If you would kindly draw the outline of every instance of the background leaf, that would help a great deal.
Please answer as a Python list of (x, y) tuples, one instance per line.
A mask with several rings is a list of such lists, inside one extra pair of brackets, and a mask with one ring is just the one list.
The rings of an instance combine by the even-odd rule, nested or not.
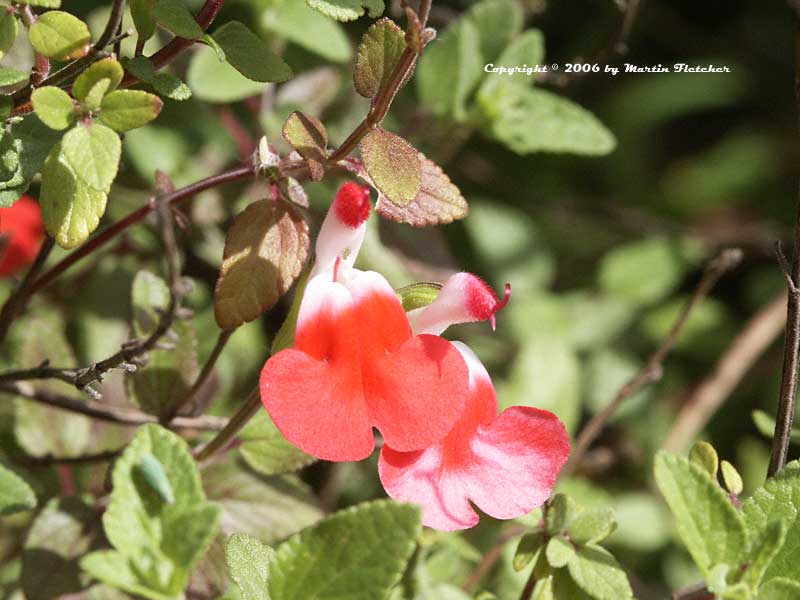
[(229, 538), (226, 547), (226, 560), (233, 578), (241, 590), (243, 600), (269, 600), (268, 590), (269, 566), (275, 555), (274, 551), (254, 538), (243, 534), (235, 534)]
[(249, 79), (261, 82), (280, 82), (285, 81), (292, 77), (292, 72), (288, 65), (278, 56), (269, 47), (263, 40), (243, 24), (237, 21), (230, 21), (215, 31), (213, 35), (215, 41), (221, 46), (225, 53), (227, 61), (243, 75)]
[(17, 512), (33, 509), (36, 505), (36, 497), (33, 491), (26, 482), (12, 471), (0, 464), (0, 515), (11, 514)]
[(327, 16), (340, 21), (349, 21), (354, 20), (363, 15), (366, 8), (370, 18), (377, 18), (384, 12), (384, 5), (383, 0), (306, 0), (309, 6)]

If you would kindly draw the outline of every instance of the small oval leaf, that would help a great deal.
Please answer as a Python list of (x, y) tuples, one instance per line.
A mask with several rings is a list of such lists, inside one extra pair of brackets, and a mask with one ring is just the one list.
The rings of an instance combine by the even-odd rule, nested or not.
[(59, 130), (65, 129), (74, 123), (76, 118), (73, 101), (65, 91), (55, 86), (46, 86), (34, 90), (31, 96), (31, 100), (35, 113), (43, 123), (52, 129)]
[(375, 129), (365, 136), (360, 143), (360, 148), (365, 168), (380, 192), (386, 196), (391, 202), (400, 206), (404, 206), (415, 199), (420, 190), (421, 182), (421, 164), (418, 151), (400, 136), (381, 129)]
[(62, 151), (67, 161), (77, 176), (94, 189), (107, 192), (116, 176), (121, 154), (121, 143), (118, 135), (112, 130), (104, 125), (97, 123), (87, 125), (79, 124), (68, 132), (62, 140)]
[(372, 25), (363, 36), (359, 46), (353, 77), (356, 91), (361, 95), (367, 98), (373, 98), (386, 83), (406, 47), (403, 30), (388, 18), (383, 18)]
[(124, 75), (124, 71), (122, 65), (116, 60), (112, 58), (106, 58), (94, 63), (90, 66), (77, 77), (73, 85), (72, 94), (77, 100), (82, 102), (98, 82), (103, 79), (109, 79), (109, 84), (106, 93), (114, 90), (120, 83)]
[(91, 37), (87, 25), (82, 21), (69, 13), (61, 11), (49, 11), (41, 15), (36, 22), (31, 25), (29, 32), (30, 42), (35, 51), (47, 57), (63, 61), (79, 58), (87, 54)]
[(140, 90), (118, 90), (106, 95), (101, 105), (100, 121), (119, 132), (126, 131), (143, 126), (157, 117), (162, 109), (163, 103), (157, 96)]

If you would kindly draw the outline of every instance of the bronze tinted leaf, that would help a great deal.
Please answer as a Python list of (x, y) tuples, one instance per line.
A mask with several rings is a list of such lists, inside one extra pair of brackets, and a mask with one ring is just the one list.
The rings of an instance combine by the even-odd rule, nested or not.
[(300, 112), (296, 111), (290, 114), (283, 126), (282, 135), (308, 163), (312, 180), (317, 181), (321, 179), (324, 173), (324, 167), (327, 157), (327, 148), (328, 136), (326, 128), (318, 119)]
[(261, 200), (251, 204), (238, 215), (227, 233), (222, 266), (215, 290), (215, 314), (218, 325), (224, 329), (233, 328), (255, 319), (274, 306), (277, 301), (291, 286), (299, 274), (308, 256), (310, 242), (307, 224), (296, 212), (284, 205), (265, 200)]

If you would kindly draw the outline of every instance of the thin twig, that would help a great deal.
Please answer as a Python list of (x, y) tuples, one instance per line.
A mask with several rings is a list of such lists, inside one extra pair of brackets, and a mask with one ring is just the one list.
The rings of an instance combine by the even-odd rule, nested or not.
[[(34, 87), (40, 85), (42, 81), (48, 77), (50, 69), (50, 61), (46, 56), (34, 51), (34, 65), (31, 72), (30, 85)], [(22, 21), (26, 28), (28, 29), (39, 19), (28, 4), (23, 4), (20, 11)]]
[(223, 430), (218, 433), (214, 438), (205, 445), (195, 450), (194, 455), (196, 460), (199, 462), (205, 461), (219, 451), (226, 447), (250, 419), (254, 416), (261, 406), (260, 390), (257, 385), (252, 391), (237, 413), (232, 416)]
[(21, 456), (14, 456), (13, 460), (27, 466), (38, 467), (47, 467), (55, 465), (78, 465), (99, 462), (107, 462), (113, 460), (119, 456), (123, 449), (118, 449), (114, 450), (108, 450), (94, 453), (75, 456), (63, 457), (48, 455), (41, 457), (37, 457), (25, 455)]
[(501, 557), (504, 545), (513, 538), (522, 534), (525, 532), (525, 527), (518, 526), (509, 529), (499, 535), (493, 546), (485, 553), (481, 560), (463, 584), (462, 588), (466, 593), (471, 593), (480, 581), (486, 576)]
[[(328, 165), (332, 165), (346, 157), (355, 149), (362, 138), (375, 127), (381, 124), (387, 113), (397, 93), (407, 78), (409, 73), (414, 66), (419, 55), (408, 43), (405, 49), (386, 83), (375, 97), (367, 115), (336, 151), (331, 154), (327, 161)], [(430, 10), (431, 0), (421, 0), (417, 14), (420, 30), (425, 28)], [(409, 28), (415, 26), (409, 23)]]
[(162, 424), (168, 424), (180, 411), (183, 407), (191, 405), (200, 389), (205, 385), (209, 377), (213, 371), (217, 361), (231, 336), (236, 330), (232, 329), (221, 330), (216, 343), (209, 357), (204, 364), (198, 377), (184, 398), (170, 407), (161, 418)]
[(702, 278), (676, 320), (667, 336), (656, 350), (647, 360), (643, 368), (621, 388), (614, 399), (601, 411), (591, 419), (578, 435), (570, 458), (562, 471), (562, 477), (571, 474), (576, 469), (586, 451), (599, 434), (608, 420), (626, 400), (648, 385), (659, 380), (663, 374), (663, 362), (672, 349), (695, 307), (702, 301), (720, 278), (741, 261), (742, 252), (738, 249), (725, 249), (706, 267)]
[(114, 0), (112, 6), (108, 21), (103, 31), (93, 46), (93, 50), (104, 50), (114, 37), (121, 25), (123, 17), (125, 5), (125, 0)]
[[(139, 222), (154, 210), (156, 206), (155, 202), (151, 201), (141, 207), (99, 233), (59, 262), (32, 283), (32, 292), (37, 292), (48, 285), (65, 271), (83, 258), (109, 242), (126, 229)], [(227, 183), (244, 180), (254, 176), (254, 166), (242, 166), (201, 180), (164, 196), (166, 202), (173, 207), (201, 192)]]
[[(639, 12), (641, 0), (625, 0), (623, 5), (617, 4), (621, 6), (621, 12), (619, 25), (610, 40), (592, 56), (587, 59), (577, 58), (573, 59), (572, 63), (602, 64), (607, 63), (617, 55), (624, 56), (628, 51), (628, 40)], [(569, 73), (554, 74), (550, 73), (542, 74), (541, 80), (550, 82), (561, 87), (565, 87), (588, 74), (580, 69), (576, 69)]]
[(664, 449), (674, 453), (683, 453), (738, 385), (756, 361), (771, 345), (784, 327), (786, 321), (787, 303), (786, 293), (781, 293), (753, 316), (732, 342), (720, 358), (712, 373), (693, 390), (679, 412), (663, 444)]
[[(11, 382), (9, 383), (0, 383), (0, 393), (8, 394), (64, 410), (85, 415), (92, 418), (116, 424), (136, 426), (144, 424), (158, 422), (157, 417), (134, 409), (119, 407), (89, 399), (79, 399), (36, 388), (31, 384), (23, 382)], [(191, 429), (209, 431), (221, 431), (227, 423), (227, 419), (213, 416), (183, 417), (178, 416), (171, 423), (171, 427), (178, 429)]]
[(3, 342), (13, 321), (24, 308), (30, 296), (33, 292), (33, 282), (43, 267), (54, 246), (54, 239), (48, 236), (43, 242), (35, 259), (25, 276), (18, 286), (13, 290), (0, 310), (0, 345)]
[(177, 316), (181, 300), (186, 291), (180, 279), (177, 261), (178, 253), (171, 213), (166, 195), (158, 195), (156, 202), (167, 267), (169, 297), (167, 306), (162, 310), (156, 327), (145, 339), (128, 341), (115, 353), (107, 358), (83, 368), (76, 369), (51, 367), (47, 364), (34, 368), (0, 373), (0, 382), (9, 382), (22, 380), (54, 378), (70, 383), (81, 391), (88, 391), (96, 400), (101, 396), (90, 385), (101, 380), (106, 373), (118, 367), (130, 372), (135, 371), (137, 362), (158, 344), (168, 332)]
[[(784, 340), (784, 353), (781, 382), (775, 428), (767, 477), (775, 476), (785, 465), (787, 460), (795, 409), (795, 400), (797, 388), (798, 368), (800, 364), (800, 291), (798, 287), (800, 283), (800, 187), (798, 193), (798, 205), (796, 210), (793, 258), (790, 270), (786, 269), (785, 259), (780, 262), (787, 280), (788, 296), (787, 317)], [(800, 116), (800, 19), (795, 34), (795, 81), (798, 116)], [(783, 254), (779, 251), (779, 259)]]

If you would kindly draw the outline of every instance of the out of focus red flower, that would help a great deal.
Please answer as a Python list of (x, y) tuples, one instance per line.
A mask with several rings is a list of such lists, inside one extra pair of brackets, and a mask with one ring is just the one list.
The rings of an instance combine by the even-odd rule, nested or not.
[(0, 208), (0, 277), (13, 275), (34, 260), (40, 248), (44, 234), (44, 227), (38, 202), (29, 196), (23, 196), (9, 208)]

